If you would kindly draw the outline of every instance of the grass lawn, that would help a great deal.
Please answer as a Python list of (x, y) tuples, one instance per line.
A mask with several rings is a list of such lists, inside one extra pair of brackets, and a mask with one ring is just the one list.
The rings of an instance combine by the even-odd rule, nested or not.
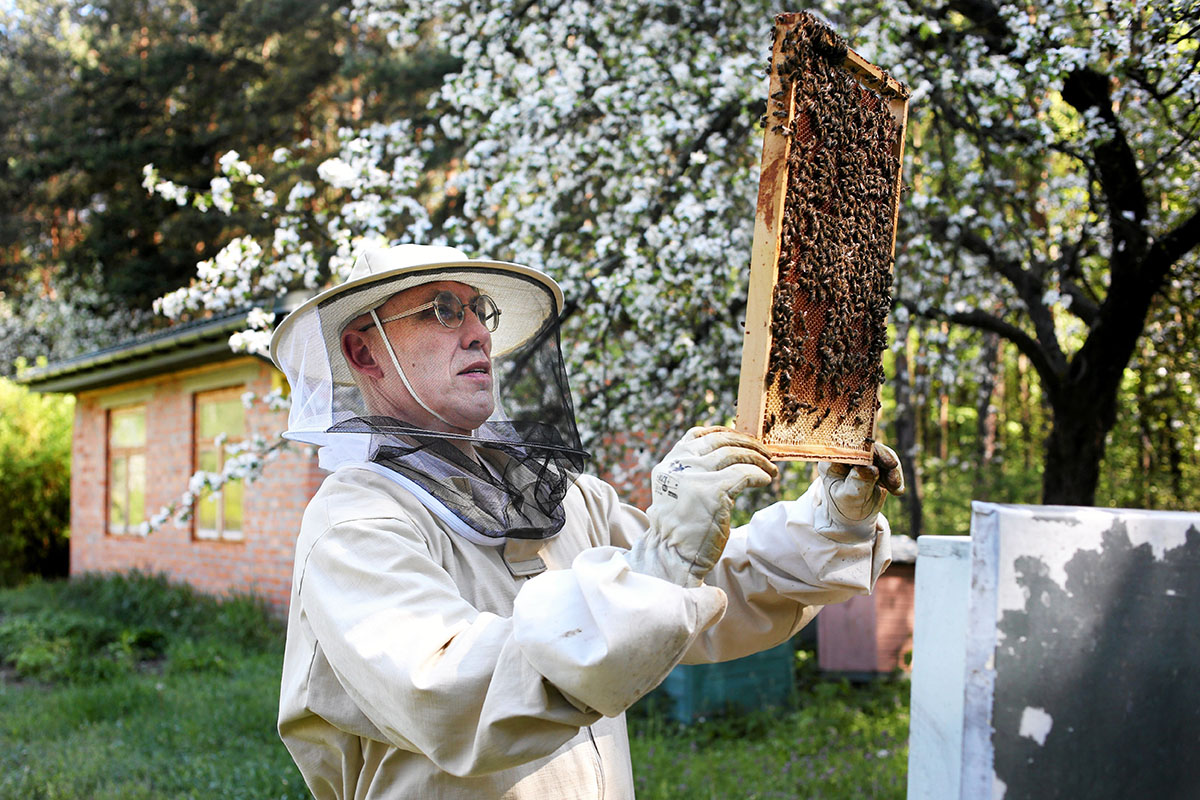
[[(307, 798), (309, 794), (274, 729), (282, 648), (282, 628), (247, 597), (221, 603), (155, 577), (137, 575), (95, 578), (0, 591), (0, 800), (215, 798)], [(707, 720), (685, 728), (647, 707), (636, 707), (629, 716), (638, 798), (903, 798), (908, 720), (907, 683), (887, 681), (863, 687), (821, 681), (803, 667), (794, 708)]]

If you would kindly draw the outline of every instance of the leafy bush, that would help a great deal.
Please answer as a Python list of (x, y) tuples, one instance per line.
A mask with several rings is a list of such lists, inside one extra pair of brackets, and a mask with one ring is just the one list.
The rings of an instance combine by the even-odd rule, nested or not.
[(18, 590), (0, 590), (0, 660), (21, 676), (47, 682), (93, 682), (142, 670), (163, 668), (171, 672), (228, 672), (231, 663), (249, 654), (276, 653), (282, 640), (282, 628), (263, 601), (247, 596), (216, 598), (201, 594), (188, 585), (172, 583), (164, 576), (134, 571), (127, 574), (86, 574), (70, 581), (35, 582)]
[(67, 573), (70, 500), (70, 462), (74, 399), (68, 396), (36, 394), (5, 379), (0, 378), (0, 497), (0, 585), (13, 585), (29, 575), (62, 576)]
[(77, 681), (100, 680), (131, 672), (142, 661), (157, 656), (161, 649), (162, 635), (159, 631), (122, 628), (97, 617), (76, 612), (46, 609), (41, 611), (17, 615), (6, 615), (0, 622), (0, 660), (11, 664), (18, 675), (45, 681)]

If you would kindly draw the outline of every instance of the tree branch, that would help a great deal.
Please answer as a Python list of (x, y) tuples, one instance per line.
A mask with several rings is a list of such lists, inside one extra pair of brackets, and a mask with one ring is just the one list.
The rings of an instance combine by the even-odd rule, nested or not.
[(1099, 310), (1099, 305), (1089, 297), (1082, 287), (1073, 281), (1064, 278), (1059, 280), (1064, 294), (1072, 300), (1067, 310), (1079, 319), (1090, 328), (1096, 321)]
[(1168, 265), (1172, 265), (1194, 248), (1200, 245), (1200, 209), (1196, 209), (1192, 215), (1166, 234), (1158, 238), (1152, 246), (1147, 260), (1163, 259)]
[(1082, 114), (1093, 108), (1112, 130), (1112, 138), (1097, 143), (1093, 153), (1100, 187), (1107, 201), (1111, 229), (1114, 235), (1112, 264), (1114, 288), (1121, 273), (1132, 270), (1145, 254), (1146, 235), (1140, 223), (1147, 218), (1148, 204), (1137, 162), (1112, 108), (1109, 77), (1088, 66), (1071, 72), (1063, 83), (1062, 98)]
[(1058, 273), (1059, 281), (1063, 291), (1072, 301), (1067, 310), (1090, 327), (1095, 323), (1099, 310), (1098, 300), (1087, 284), (1080, 268), (1079, 258), (1083, 246), (1081, 241), (1077, 241), (1066, 247), (1061, 256), (1049, 267)]
[[(965, 250), (986, 259), (991, 269), (998, 273), (1012, 284), (1025, 304), (1034, 327), (1041, 356), (1052, 371), (1059, 373), (1066, 368), (1067, 361), (1058, 341), (1053, 318), (1049, 310), (1042, 301), (1043, 282), (1014, 260), (1004, 257), (993, 249), (988, 241), (978, 233), (969, 230), (961, 233), (957, 241)], [(947, 220), (931, 220), (931, 230), (937, 233), (945, 230)]]
[(950, 0), (947, 7), (961, 14), (974, 24), (975, 31), (984, 41), (991, 51), (1002, 54), (1012, 52), (1011, 33), (996, 4), (985, 0)]
[(993, 315), (978, 309), (962, 312), (946, 312), (939, 309), (922, 311), (910, 300), (901, 299), (898, 302), (915, 315), (930, 319), (942, 320), (984, 331), (995, 333), (1013, 344), (1022, 354), (1026, 355), (1041, 377), (1044, 385), (1048, 391), (1061, 383), (1062, 373), (1047, 356), (1043, 347), (1038, 340), (1030, 336), (1018, 327)]

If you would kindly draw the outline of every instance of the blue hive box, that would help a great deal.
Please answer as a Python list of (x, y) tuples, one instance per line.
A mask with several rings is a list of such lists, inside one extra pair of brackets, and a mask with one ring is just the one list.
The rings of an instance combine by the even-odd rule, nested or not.
[(791, 640), (776, 647), (737, 660), (714, 664), (678, 665), (654, 693), (669, 698), (669, 716), (682, 723), (690, 723), (700, 718), (733, 710), (750, 711), (786, 705), (793, 696), (795, 649)]

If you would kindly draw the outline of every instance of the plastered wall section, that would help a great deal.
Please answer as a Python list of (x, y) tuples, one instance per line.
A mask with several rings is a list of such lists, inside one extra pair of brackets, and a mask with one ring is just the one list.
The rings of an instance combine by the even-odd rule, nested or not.
[(824, 607), (817, 616), (818, 636), (818, 664), (822, 670), (837, 672), (868, 673), (889, 673), (896, 669), (909, 670), (907, 655), (911, 652), (914, 617), (914, 564), (893, 564), (879, 577), (872, 595), (854, 597), (842, 603)]
[[(180, 497), (194, 471), (193, 400), (195, 392), (240, 385), (262, 397), (280, 380), (272, 367), (256, 359), (242, 358), (215, 365), (81, 394), (77, 398), (72, 457), (70, 574), (140, 569), (190, 583), (203, 592), (217, 595), (252, 592), (266, 599), (280, 614), (287, 612), (295, 540), (306, 504), (325, 475), (317, 468), (314, 450), (304, 445), (294, 445), (268, 465), (261, 479), (246, 485), (242, 541), (196, 540), (192, 522), (169, 523), (146, 536), (109, 534), (107, 520), (107, 411), (144, 402), (146, 409), (146, 517)], [(272, 441), (286, 426), (286, 412), (272, 412), (258, 402), (246, 412), (247, 434), (260, 433)]]

